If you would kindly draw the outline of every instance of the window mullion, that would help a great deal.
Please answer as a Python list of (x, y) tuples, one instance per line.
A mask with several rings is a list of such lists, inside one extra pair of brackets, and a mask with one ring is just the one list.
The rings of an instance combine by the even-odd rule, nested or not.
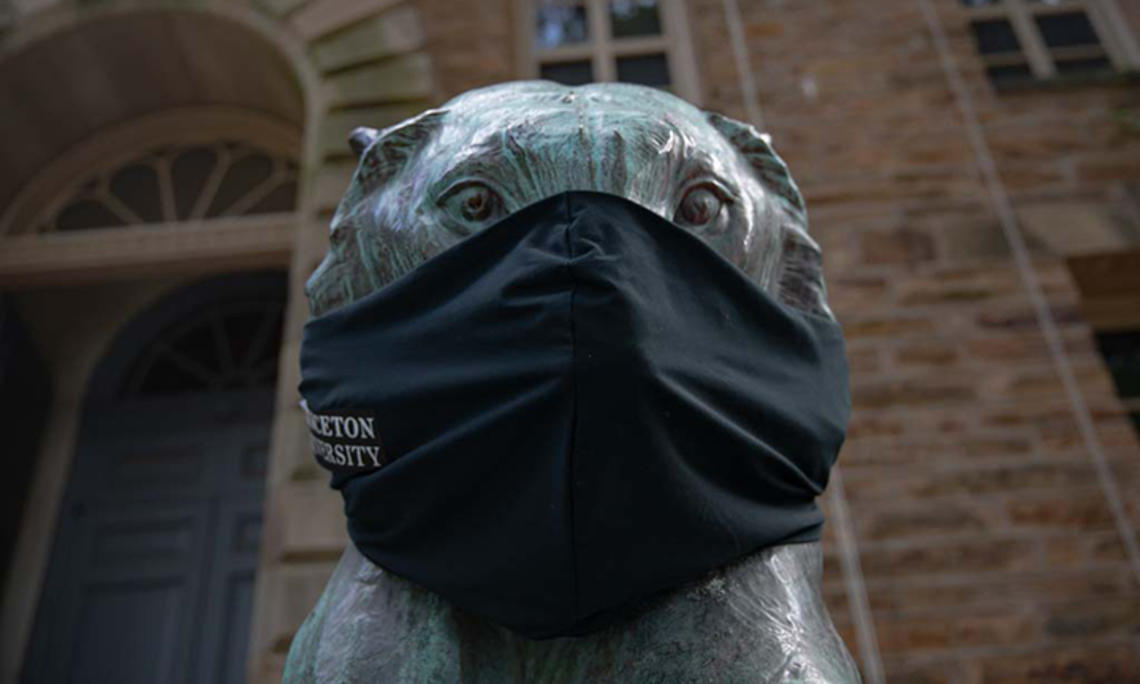
[(1140, 68), (1140, 48), (1130, 30), (1128, 23), (1113, 0), (1086, 0), (1085, 4), (1089, 19), (1097, 33), (1105, 50), (1116, 69), (1123, 70)]
[(536, 11), (533, 0), (514, 0), (514, 6), (517, 20), (520, 27), (517, 31), (516, 46), (517, 58), (516, 67), (521, 78), (538, 78), (540, 72), (539, 67), (539, 51), (536, 42)]
[(610, 51), (614, 56), (639, 55), (654, 53), (663, 53), (669, 51), (670, 44), (663, 34), (656, 36), (651, 36), (627, 38), (611, 41), (610, 46)]
[(1020, 42), (1035, 76), (1040, 79), (1047, 79), (1055, 76), (1056, 70), (1047, 48), (1038, 30), (1031, 11), (1026, 5), (1024, 0), (1004, 0), (1009, 8), (1011, 24)]
[(612, 46), (610, 19), (606, 0), (587, 0), (587, 11), (590, 30), (594, 35), (593, 45), (595, 49), (593, 58), (594, 80), (600, 82), (611, 82), (616, 80), (616, 70)]

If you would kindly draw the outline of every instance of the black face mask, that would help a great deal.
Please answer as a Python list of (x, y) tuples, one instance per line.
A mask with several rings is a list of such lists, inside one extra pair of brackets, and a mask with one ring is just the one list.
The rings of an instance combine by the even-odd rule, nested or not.
[(765, 546), (819, 539), (823, 517), (816, 504), (844, 437), (850, 407), (843, 339), (836, 322), (791, 308), (773, 299), (698, 237), (624, 198), (572, 191), (540, 201), (450, 248), (394, 282), (304, 326), (301, 385), (318, 462), (333, 471), (332, 486), (343, 493), (350, 537), (365, 557), (466, 609), (533, 638), (589, 632), (656, 592), (682, 584)]

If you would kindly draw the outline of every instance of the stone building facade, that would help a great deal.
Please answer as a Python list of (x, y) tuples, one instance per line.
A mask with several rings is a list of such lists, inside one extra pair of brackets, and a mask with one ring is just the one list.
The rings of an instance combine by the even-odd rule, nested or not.
[[(18, 505), (8, 521), (2, 643), (4, 680), (52, 672), (49, 654), (62, 643), (79, 664), (108, 616), (173, 615), (152, 668), (193, 657), (258, 682), (278, 680), (292, 634), (312, 606), (345, 543), (341, 503), (311, 461), (295, 390), (304, 280), (324, 254), (328, 221), (355, 165), (345, 141), (353, 126), (390, 124), (472, 87), (532, 76), (645, 80), (769, 131), (807, 197), (813, 234), (823, 247), (831, 301), (849, 340), (855, 413), (837, 476), (827, 492), (826, 591), (835, 621), (871, 682), (1122, 681), (1140, 678), (1140, 459), (1134, 401), (1140, 299), (1140, 10), (1129, 0), (890, 0), (671, 0), (623, 3), (630, 12), (657, 6), (658, 18), (619, 40), (605, 2), (588, 0), (543, 29), (543, 4), (522, 0), (5, 0), (0, 12), (0, 278), (5, 399), (51, 394), (44, 411), (8, 411), (7, 432), (36, 436), (4, 459), (17, 474), (6, 492)], [(123, 558), (171, 558), (166, 574), (137, 576)], [(190, 415), (218, 427), (200, 447), (176, 418)], [(170, 510), (138, 498), (143, 489), (169, 493)], [(197, 623), (228, 636), (218, 644), (191, 635)], [(146, 423), (116, 422), (125, 407), (135, 407)], [(231, 462), (249, 463), (234, 491)]]

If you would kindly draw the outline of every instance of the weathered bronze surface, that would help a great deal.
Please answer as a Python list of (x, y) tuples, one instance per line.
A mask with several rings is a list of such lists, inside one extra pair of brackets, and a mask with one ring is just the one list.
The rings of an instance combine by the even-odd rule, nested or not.
[[(763, 135), (744, 123), (701, 111), (663, 91), (625, 84), (599, 84), (570, 88), (546, 82), (520, 82), (475, 90), (386, 130), (357, 129), (350, 142), (361, 163), (333, 220), (329, 254), (307, 283), (311, 309), (316, 316), (374, 291), (466, 236), (531, 203), (566, 190), (592, 190), (623, 196), (695, 232), (775, 296), (794, 306), (829, 317), (817, 245), (807, 236), (804, 203), (786, 168)], [(285, 680), (289, 682), (362, 681), (409, 682), (648, 682), (749, 681), (850, 682), (860, 679), (848, 652), (835, 631), (820, 595), (821, 546), (814, 543), (771, 547), (655, 602), (629, 621), (588, 636), (535, 642), (455, 609), (439, 597), (377, 567), (350, 546), (318, 604), (293, 640)]]
[(566, 190), (593, 190), (622, 196), (695, 231), (760, 284), (789, 303), (817, 312), (827, 312), (816, 244), (808, 237), (802, 197), (767, 138), (750, 126), (715, 114), (708, 114), (661, 90), (625, 84), (598, 84), (571, 88), (547, 82), (520, 82), (476, 90), (383, 131), (362, 128), (353, 133), (351, 144), (362, 159), (332, 223), (330, 252), (309, 281), (308, 291), (313, 314), (321, 313), (373, 291), (470, 234), (531, 203)]

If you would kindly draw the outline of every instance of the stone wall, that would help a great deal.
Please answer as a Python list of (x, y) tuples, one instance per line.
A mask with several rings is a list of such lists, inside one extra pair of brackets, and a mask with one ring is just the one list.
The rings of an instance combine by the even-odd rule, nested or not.
[[(853, 370), (854, 419), (841, 462), (881, 658), (889, 681), (1120, 681), (1140, 676), (1135, 637), (1140, 620), (1140, 590), (1081, 433), (987, 191), (957, 103), (917, 2), (868, 4), (835, 0), (808, 3), (764, 2), (740, 3), (766, 125), (808, 197), (812, 233), (822, 242), (834, 309), (845, 326)], [(1095, 348), (1064, 259), (1076, 253), (1137, 246), (1128, 190), (1140, 179), (1140, 134), (1125, 121), (1140, 110), (1140, 93), (1134, 84), (997, 94), (986, 81), (963, 10), (949, 1), (935, 3), (1031, 253), (1032, 262), (1133, 526), (1140, 524), (1136, 501), (1139, 448)], [(691, 0), (691, 10), (708, 107), (739, 115), (742, 109), (719, 0)], [(834, 544), (830, 546), (827, 587), (832, 611), (854, 650), (855, 634)]]

